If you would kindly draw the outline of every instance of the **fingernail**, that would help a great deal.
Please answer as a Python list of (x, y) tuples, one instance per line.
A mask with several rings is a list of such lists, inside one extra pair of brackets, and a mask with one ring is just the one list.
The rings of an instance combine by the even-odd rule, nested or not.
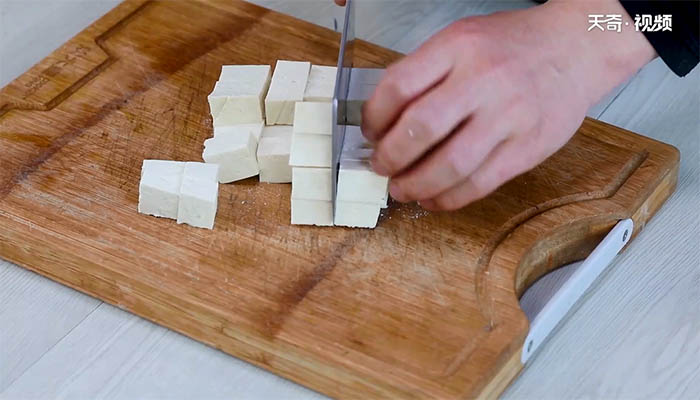
[(401, 189), (398, 184), (394, 182), (390, 182), (389, 190), (392, 197), (396, 200), (400, 202), (404, 202), (404, 198), (403, 193)]
[(371, 166), (375, 173), (376, 173), (381, 176), (389, 176), (389, 172), (387, 168), (377, 159), (374, 156), (371, 160)]
[(430, 211), (434, 209), (435, 207), (435, 202), (432, 200), (422, 200), (424, 201), (419, 201), (418, 204), (420, 206), (424, 209)]

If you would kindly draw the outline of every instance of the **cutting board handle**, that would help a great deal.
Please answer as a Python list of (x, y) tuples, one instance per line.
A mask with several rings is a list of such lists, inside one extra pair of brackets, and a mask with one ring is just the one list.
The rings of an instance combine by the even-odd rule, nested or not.
[(101, 71), (108, 62), (109, 56), (93, 41), (80, 40), (69, 42), (55, 51), (51, 55), (34, 66), (27, 72), (9, 84), (0, 91), (0, 117), (12, 110), (39, 110), (46, 111), (54, 108)]
[(585, 292), (611, 263), (615, 257), (629, 241), (634, 230), (634, 224), (632, 219), (624, 219), (617, 224), (583, 262), (570, 278), (559, 288), (531, 322), (529, 333), (525, 340), (520, 361), (524, 364), (533, 355), (553, 330), (563, 319)]
[[(146, 4), (148, 0), (136, 0), (122, 3), (100, 20), (100, 24), (94, 23), (83, 32), (57, 49), (29, 70), (0, 90), (0, 119), (12, 110), (34, 110), (47, 111), (53, 109), (96, 76), (114, 60), (100, 44), (100, 38), (109, 34), (112, 30), (116, 29)], [(113, 25), (104, 25), (105, 20), (110, 20)]]

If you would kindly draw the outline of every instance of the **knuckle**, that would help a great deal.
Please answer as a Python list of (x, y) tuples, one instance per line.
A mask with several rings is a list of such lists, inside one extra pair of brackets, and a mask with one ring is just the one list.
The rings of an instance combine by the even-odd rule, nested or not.
[(400, 167), (400, 155), (397, 155), (395, 151), (391, 148), (386, 146), (379, 146), (375, 151), (375, 159), (379, 161), (382, 166), (386, 169), (389, 174), (394, 174)]
[(449, 151), (446, 157), (446, 165), (448, 170), (447, 172), (453, 176), (461, 177), (465, 177), (468, 173), (466, 166), (465, 159), (460, 152), (456, 151)]
[(406, 135), (408, 135), (410, 139), (418, 139), (424, 142), (432, 143), (438, 140), (440, 135), (433, 122), (435, 118), (431, 118), (428, 114), (430, 114), (419, 109), (413, 109), (415, 110), (410, 110), (408, 114), (411, 115), (410, 120), (407, 124)]
[(398, 67), (393, 67), (393, 69), (387, 71), (384, 79), (380, 82), (381, 90), (387, 93), (391, 98), (399, 100), (404, 100), (410, 98), (410, 92), (406, 83), (401, 78), (401, 74), (396, 68)]

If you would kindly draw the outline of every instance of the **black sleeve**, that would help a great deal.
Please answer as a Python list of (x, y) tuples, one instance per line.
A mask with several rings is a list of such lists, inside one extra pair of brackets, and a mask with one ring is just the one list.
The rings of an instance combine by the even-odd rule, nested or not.
[(698, 64), (700, 56), (699, 40), (700, 0), (619, 0), (634, 22), (636, 15), (649, 14), (653, 16), (658, 15), (672, 15), (672, 31), (643, 32), (647, 39), (670, 69), (679, 76), (685, 76)]

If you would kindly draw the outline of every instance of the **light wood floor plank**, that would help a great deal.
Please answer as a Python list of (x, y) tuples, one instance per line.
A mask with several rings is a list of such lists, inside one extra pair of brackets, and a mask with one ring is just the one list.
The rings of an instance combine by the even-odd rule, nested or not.
[(52, 348), (92, 312), (99, 306), (100, 301), (78, 293), (66, 287), (4, 261), (0, 260), (0, 394), (23, 373), (37, 362), (48, 350)]
[(32, 398), (71, 399), (124, 399), (147, 398), (187, 399), (268, 398), (323, 398), (316, 393), (173, 332), (106, 304), (103, 304), (84, 321), (21, 376), (0, 395), (2, 399)]

